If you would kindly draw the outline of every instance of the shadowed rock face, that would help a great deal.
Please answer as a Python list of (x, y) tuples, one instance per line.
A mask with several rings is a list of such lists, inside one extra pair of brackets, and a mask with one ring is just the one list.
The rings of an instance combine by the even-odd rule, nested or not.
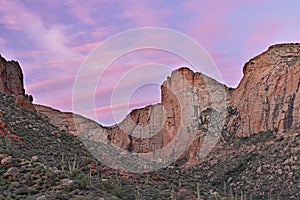
[[(208, 134), (225, 139), (235, 135), (243, 137), (263, 131), (272, 130), (284, 131), (299, 125), (300, 117), (300, 99), (299, 95), (300, 77), (300, 44), (284, 44), (272, 46), (265, 52), (251, 59), (245, 65), (243, 71), (245, 75), (236, 89), (231, 89), (198, 72), (194, 72), (187, 68), (181, 68), (173, 72), (161, 86), (162, 103), (155, 105), (151, 105), (144, 108), (134, 110), (120, 123), (111, 127), (103, 127), (76, 114), (76, 122), (80, 122), (77, 130), (71, 114), (63, 114), (57, 111), (53, 112), (50, 110), (46, 111), (37, 106), (37, 111), (49, 117), (51, 122), (58, 126), (63, 125), (69, 129), (72, 134), (77, 135), (85, 131), (91, 130), (96, 127), (103, 135), (106, 143), (112, 143), (122, 149), (132, 152), (146, 153), (161, 150), (172, 141), (177, 134), (184, 134), (194, 138), (185, 152), (178, 152), (184, 160), (196, 161), (205, 155), (205, 150), (209, 151), (211, 143), (205, 139)], [(179, 148), (181, 144), (179, 141), (175, 148)], [(65, 120), (55, 120), (61, 118)]]
[(14, 96), (15, 98), (15, 103), (16, 103), (21, 106), (28, 110), (34, 111), (34, 107), (31, 103), (33, 100), (32, 96), (30, 95), (25, 94), (25, 91), (23, 83), (23, 77), (22, 70), (18, 62), (14, 61), (6, 61), (0, 54), (0, 93), (9, 94)]
[(25, 96), (25, 92), (23, 82), (23, 74), (18, 62), (14, 61), (7, 61), (2, 57), (0, 55), (0, 91), (1, 93), (19, 95)]

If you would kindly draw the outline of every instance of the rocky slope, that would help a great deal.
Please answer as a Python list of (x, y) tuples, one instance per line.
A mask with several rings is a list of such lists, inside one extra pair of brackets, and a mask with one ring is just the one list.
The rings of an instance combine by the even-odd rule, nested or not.
[(133, 174), (111, 169), (103, 165), (90, 154), (78, 138), (50, 124), (47, 119), (41, 117), (34, 112), (29, 111), (14, 103), (13, 96), (0, 94), (0, 109), (2, 114), (0, 118), (0, 199), (72, 199), (109, 200), (114, 199), (133, 200), (138, 198), (145, 199), (170, 199), (175, 197), (179, 199), (198, 199), (197, 186), (202, 199), (232, 199), (251, 198), (255, 200), (266, 199), (299, 199), (300, 141), (300, 130), (278, 134), (271, 132), (264, 132), (252, 135), (247, 138), (234, 138), (230, 141), (219, 142), (213, 150), (200, 163), (189, 168), (179, 168), (175, 166), (167, 167), (151, 173)]
[[(15, 97), (10, 95), (0, 94), (0, 109), (1, 113), (0, 120), (0, 158), (1, 162), (0, 169), (0, 199), (66, 199), (120, 199), (118, 191), (113, 191), (115, 182), (115, 172), (106, 167), (101, 165), (84, 147), (84, 146), (78, 138), (64, 131), (60, 130), (41, 117), (36, 112), (28, 111), (14, 102)], [(125, 194), (124, 190), (134, 194), (135, 184), (127, 184), (121, 192)], [(119, 181), (128, 182), (120, 176)]]

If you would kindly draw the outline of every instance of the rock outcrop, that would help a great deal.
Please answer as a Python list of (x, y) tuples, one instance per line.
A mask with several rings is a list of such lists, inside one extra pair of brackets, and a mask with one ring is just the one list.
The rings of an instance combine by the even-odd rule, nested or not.
[(14, 61), (6, 61), (0, 54), (0, 93), (9, 94), (14, 96), (15, 98), (15, 102), (19, 105), (23, 107), (28, 110), (34, 111), (34, 108), (32, 104), (33, 99), (31, 95), (30, 95), (25, 94), (25, 91), (23, 81), (23, 75), (22, 70), (18, 62)]
[(300, 125), (300, 94), (299, 90), (300, 84), (300, 44), (280, 44), (272, 46), (265, 52), (249, 60), (243, 68), (244, 76), (239, 85), (234, 91), (232, 97), (232, 106), (236, 108), (240, 116), (240, 123), (236, 133), (239, 136), (248, 136), (251, 134), (269, 130), (283, 131)]
[(0, 91), (1, 93), (19, 95), (25, 96), (25, 92), (23, 82), (23, 74), (18, 62), (14, 61), (7, 61), (2, 57), (0, 55)]

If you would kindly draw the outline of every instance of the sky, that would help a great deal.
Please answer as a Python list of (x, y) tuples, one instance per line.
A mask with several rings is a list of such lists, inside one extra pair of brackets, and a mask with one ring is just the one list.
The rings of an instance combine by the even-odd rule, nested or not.
[[(72, 94), (75, 80), (81, 65), (87, 58), (93, 49), (109, 38), (122, 32), (137, 28), (150, 27), (159, 27), (174, 30), (191, 37), (205, 49), (215, 63), (221, 75), (223, 83), (230, 87), (237, 87), (242, 77), (242, 67), (251, 58), (266, 50), (269, 46), (277, 43), (294, 42), (299, 42), (300, 36), (300, 14), (299, 10), (300, 4), (299, 0), (260, 0), (188, 0), (184, 1), (176, 0), (87, 0), (83, 1), (71, 0), (21, 0), (0, 0), (0, 54), (8, 60), (18, 60), (23, 70), (26, 93), (34, 95), (34, 103), (46, 105), (65, 111), (72, 111)], [(135, 67), (152, 63), (158, 63), (168, 66), (172, 69), (189, 64), (181, 58), (171, 53), (153, 49), (144, 49), (126, 54), (114, 61), (106, 70), (95, 91), (95, 109), (98, 121), (106, 126), (115, 123), (112, 113), (112, 107), (128, 112), (134, 108), (156, 103), (160, 101), (159, 83), (154, 84), (140, 85), (132, 94), (129, 101), (115, 105), (111, 105), (111, 98), (117, 82), (122, 76)], [(120, 87), (125, 90), (133, 81)], [(137, 77), (136, 79), (143, 79), (146, 77)]]

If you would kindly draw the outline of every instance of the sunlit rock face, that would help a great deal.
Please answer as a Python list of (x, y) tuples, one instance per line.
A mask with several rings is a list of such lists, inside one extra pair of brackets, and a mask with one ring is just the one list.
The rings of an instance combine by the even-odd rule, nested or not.
[(300, 94), (299, 90), (300, 82), (300, 44), (281, 44), (272, 46), (265, 52), (251, 59), (245, 65), (243, 69), (244, 76), (239, 85), (234, 91), (232, 97), (232, 105), (237, 108), (240, 116), (240, 123), (236, 134), (240, 136), (245, 136), (262, 131), (271, 130), (276, 130), (281, 131), (292, 128), (299, 125), (300, 117)]

